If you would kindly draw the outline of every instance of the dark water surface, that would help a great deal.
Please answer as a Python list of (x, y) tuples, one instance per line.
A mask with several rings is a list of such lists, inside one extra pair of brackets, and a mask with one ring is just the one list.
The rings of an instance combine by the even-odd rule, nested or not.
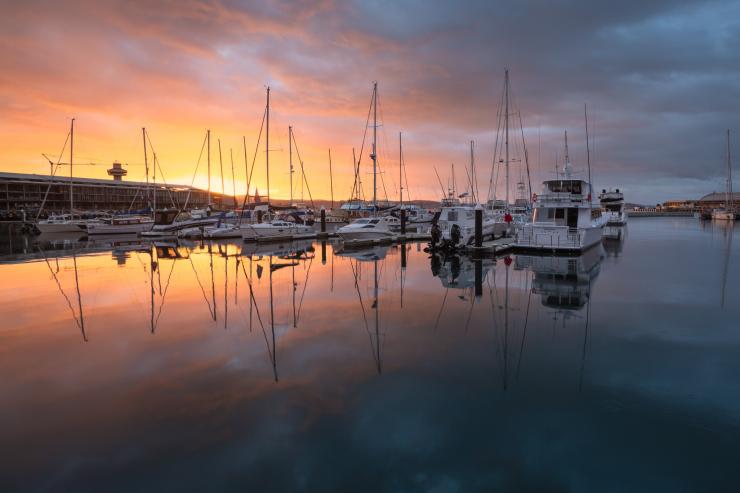
[(136, 240), (88, 243), (42, 238), (39, 243), (17, 237), (0, 239), (0, 491), (579, 491), (740, 491), (740, 230), (683, 218), (634, 218), (617, 239), (574, 259), (515, 255), (476, 263), (464, 258), (432, 258), (415, 245), (342, 254), (327, 244), (324, 262), (320, 243), (300, 243), (297, 252), (277, 246), (244, 247), (239, 242), (151, 247)]

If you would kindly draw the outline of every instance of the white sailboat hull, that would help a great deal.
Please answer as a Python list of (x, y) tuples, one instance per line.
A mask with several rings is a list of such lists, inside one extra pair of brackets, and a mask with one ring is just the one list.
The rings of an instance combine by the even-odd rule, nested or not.
[(171, 224), (165, 224), (155, 225), (150, 229), (139, 234), (144, 237), (170, 237), (177, 236), (179, 231), (190, 228), (203, 228), (214, 225), (218, 222), (218, 218), (206, 217), (207, 218), (195, 219), (190, 219), (185, 221), (175, 222)]
[(70, 221), (68, 222), (54, 222), (50, 223), (42, 222), (37, 223), (36, 226), (41, 233), (79, 233), (84, 232), (88, 224), (86, 221)]
[(147, 221), (149, 222), (144, 222), (132, 224), (114, 224), (114, 225), (102, 223), (91, 223), (87, 225), (87, 231), (88, 235), (100, 235), (123, 234), (135, 234), (150, 230), (153, 226), (153, 221)]

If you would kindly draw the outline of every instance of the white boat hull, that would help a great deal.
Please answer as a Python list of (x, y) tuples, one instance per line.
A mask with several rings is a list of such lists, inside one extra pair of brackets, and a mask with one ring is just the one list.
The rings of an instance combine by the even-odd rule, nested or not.
[(88, 223), (84, 221), (72, 221), (70, 222), (58, 222), (50, 223), (40, 222), (35, 225), (41, 233), (81, 233), (85, 231)]
[(133, 224), (113, 225), (102, 223), (91, 223), (87, 225), (87, 231), (88, 235), (101, 235), (124, 234), (135, 234), (150, 230), (153, 226), (153, 221), (145, 222)]
[(553, 251), (565, 251), (576, 252), (585, 250), (601, 242), (604, 225), (600, 224), (584, 228), (572, 229), (565, 226), (550, 226), (529, 224), (524, 226), (517, 236), (516, 247), (530, 250)]

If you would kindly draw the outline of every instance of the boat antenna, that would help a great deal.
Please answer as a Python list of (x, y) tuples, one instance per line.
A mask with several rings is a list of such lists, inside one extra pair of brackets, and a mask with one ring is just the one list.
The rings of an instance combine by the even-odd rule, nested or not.
[(571, 167), (569, 158), (568, 141), (567, 130), (565, 130), (565, 151), (564, 174), (564, 179), (570, 179), (571, 175)]
[(586, 139), (587, 161), (588, 174), (589, 188), (589, 192), (588, 196), (589, 204), (591, 211), (593, 208), (592, 193), (591, 172), (590, 153), (589, 136), (588, 125), (587, 106), (584, 102), (584, 115), (585, 125)]

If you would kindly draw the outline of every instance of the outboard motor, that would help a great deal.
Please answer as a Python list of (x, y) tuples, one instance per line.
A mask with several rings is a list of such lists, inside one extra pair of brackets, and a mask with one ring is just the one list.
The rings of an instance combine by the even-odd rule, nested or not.
[(458, 224), (454, 224), (451, 229), (450, 234), (450, 239), (453, 246), (457, 246), (461, 239), (461, 232), (460, 228)]
[(437, 245), (436, 244), (440, 242), (441, 236), (441, 230), (438, 224), (437, 225), (436, 223), (432, 225), (431, 230), (431, 244), (433, 248)]

